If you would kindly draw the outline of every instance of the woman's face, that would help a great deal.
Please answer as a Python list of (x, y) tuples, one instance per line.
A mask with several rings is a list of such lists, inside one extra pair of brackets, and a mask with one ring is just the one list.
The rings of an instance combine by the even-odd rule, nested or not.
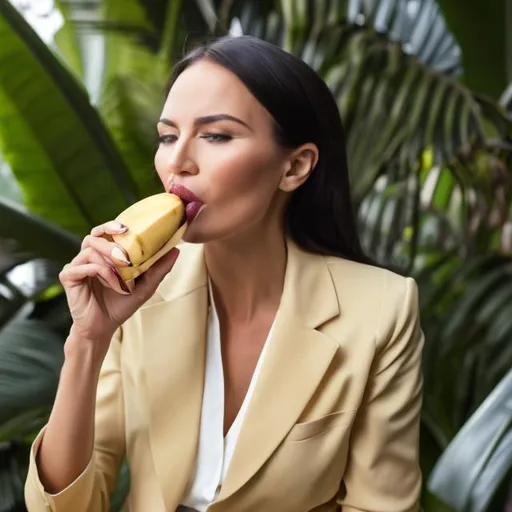
[(181, 74), (171, 88), (162, 112), (158, 127), (160, 142), (155, 158), (156, 169), (165, 189), (169, 190), (170, 182), (184, 186), (194, 193), (205, 205), (204, 209), (190, 225), (184, 238), (190, 242), (205, 242), (236, 236), (282, 215), (285, 194), (279, 187), (285, 171), (286, 152), (277, 145), (273, 136), (273, 124), (271, 116), (234, 74), (221, 66), (206, 60), (202, 60), (193, 64)]

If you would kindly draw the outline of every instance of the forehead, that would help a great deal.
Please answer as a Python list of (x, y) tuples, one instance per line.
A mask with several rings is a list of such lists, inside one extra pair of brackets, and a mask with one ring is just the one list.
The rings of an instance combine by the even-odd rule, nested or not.
[(196, 117), (220, 113), (230, 114), (241, 118), (247, 123), (270, 122), (270, 115), (234, 73), (219, 65), (207, 60), (200, 60), (182, 72), (173, 85), (165, 102), (162, 115), (178, 121), (181, 119), (185, 122)]

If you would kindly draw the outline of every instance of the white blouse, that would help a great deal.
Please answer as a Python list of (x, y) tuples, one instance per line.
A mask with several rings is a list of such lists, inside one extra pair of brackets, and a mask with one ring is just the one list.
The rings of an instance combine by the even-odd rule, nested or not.
[(223, 482), (233, 454), (240, 429), (263, 362), (264, 354), (273, 330), (273, 323), (269, 332), (256, 366), (246, 395), (239, 411), (225, 438), (223, 433), (224, 419), (224, 379), (221, 346), (219, 321), (210, 282), (209, 283), (210, 308), (209, 312), (206, 355), (206, 366), (198, 450), (194, 472), (178, 512), (192, 511), (197, 512), (205, 512), (218, 495)]

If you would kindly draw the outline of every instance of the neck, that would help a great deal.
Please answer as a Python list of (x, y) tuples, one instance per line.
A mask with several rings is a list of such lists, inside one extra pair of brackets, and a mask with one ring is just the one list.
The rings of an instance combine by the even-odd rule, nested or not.
[(286, 265), (286, 244), (282, 230), (264, 230), (256, 235), (252, 234), (235, 239), (210, 242), (205, 245), (205, 252), (206, 264), (211, 282), (215, 301), (219, 314), (230, 323), (249, 324), (258, 314), (274, 315), (279, 305), (283, 288)]

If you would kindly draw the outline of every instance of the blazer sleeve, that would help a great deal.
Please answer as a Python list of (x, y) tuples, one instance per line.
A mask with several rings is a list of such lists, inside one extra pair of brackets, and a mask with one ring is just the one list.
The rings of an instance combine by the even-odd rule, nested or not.
[(354, 423), (347, 467), (338, 504), (342, 506), (342, 512), (419, 512), (422, 480), (419, 462), (419, 434), (423, 379), (421, 362), (424, 337), (419, 320), (418, 289), (415, 281), (409, 277), (405, 278), (386, 273), (380, 325), (377, 334), (376, 351), (363, 402)]
[(29, 512), (109, 512), (109, 498), (117, 483), (119, 470), (125, 451), (124, 420), (124, 409), (120, 362), (121, 340), (121, 329), (118, 329), (111, 342), (108, 352), (101, 368), (97, 391), (95, 419), (95, 436), (93, 453), (87, 466), (77, 479), (57, 494), (51, 494), (46, 492), (39, 478), (36, 457), (46, 426), (40, 432), (32, 444), (29, 462), (29, 467), (24, 489), (26, 506)]

